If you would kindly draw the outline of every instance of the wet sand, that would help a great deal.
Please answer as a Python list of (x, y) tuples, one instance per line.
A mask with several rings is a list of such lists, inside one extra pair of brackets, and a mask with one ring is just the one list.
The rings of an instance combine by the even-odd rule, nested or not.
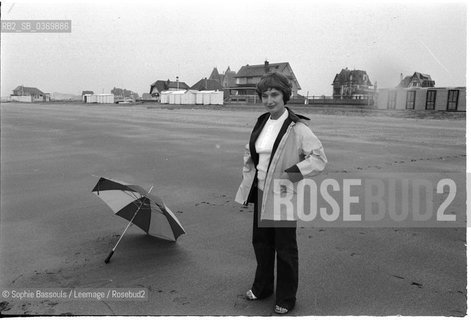
[[(0, 309), (2, 314), (65, 315), (273, 315), (273, 298), (257, 302), (247, 302), (242, 296), (251, 285), (255, 269), (255, 260), (251, 244), (252, 207), (245, 208), (233, 201), (241, 176), (242, 152), (257, 116), (263, 112), (263, 108), (209, 110), (205, 109), (153, 108), (134, 106), (63, 104), (8, 104), (1, 105), (1, 223), (0, 244), (1, 288), (148, 288), (149, 300), (145, 302), (123, 301), (87, 301), (46, 299), (24, 300), (1, 298)], [(300, 258), (300, 282), (297, 305), (291, 315), (431, 315), (462, 316), (466, 314), (466, 228), (317, 228), (313, 226), (297, 229)], [(329, 161), (328, 170), (323, 174), (397, 172), (465, 172), (465, 121), (457, 119), (416, 119), (396, 117), (313, 113), (303, 110), (311, 119), (311, 127), (323, 143)], [(127, 223), (90, 192), (98, 180), (96, 176), (105, 176), (139, 184), (159, 195), (179, 218), (187, 233), (174, 244), (147, 236), (139, 229), (131, 226), (108, 266), (103, 261)], [(458, 214), (465, 215), (465, 201), (461, 199)]]

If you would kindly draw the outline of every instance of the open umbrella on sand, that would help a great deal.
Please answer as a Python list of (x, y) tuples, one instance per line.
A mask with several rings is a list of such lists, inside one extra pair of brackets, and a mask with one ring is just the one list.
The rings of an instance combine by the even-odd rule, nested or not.
[(107, 178), (101, 177), (92, 192), (101, 199), (112, 209), (115, 214), (120, 216), (129, 221), (129, 222), (116, 244), (104, 262), (109, 263), (110, 259), (124, 234), (132, 223), (136, 225), (148, 234), (152, 236), (172, 241), (176, 241), (179, 236), (185, 233), (184, 229), (174, 214), (164, 203), (160, 198), (154, 195), (150, 194), (152, 188), (148, 191), (137, 185), (133, 185), (128, 183)]

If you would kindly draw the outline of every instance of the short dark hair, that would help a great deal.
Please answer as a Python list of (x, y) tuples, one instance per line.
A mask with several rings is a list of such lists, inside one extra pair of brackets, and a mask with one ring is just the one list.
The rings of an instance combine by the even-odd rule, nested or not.
[(289, 101), (292, 91), (292, 87), (291, 83), (287, 77), (283, 74), (275, 71), (276, 72), (271, 72), (263, 75), (261, 79), (258, 83), (256, 87), (256, 92), (261, 100), (262, 93), (268, 90), (273, 89), (280, 90), (283, 94), (283, 100), (285, 104)]

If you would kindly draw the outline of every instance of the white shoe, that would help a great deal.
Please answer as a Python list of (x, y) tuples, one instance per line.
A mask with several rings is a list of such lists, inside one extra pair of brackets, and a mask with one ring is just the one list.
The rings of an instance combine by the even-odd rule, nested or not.
[(289, 310), (286, 308), (281, 307), (277, 305), (275, 307), (275, 313), (280, 314), (284, 314), (288, 313)]
[(258, 298), (253, 294), (252, 290), (250, 290), (246, 292), (246, 299), (249, 300), (257, 300)]

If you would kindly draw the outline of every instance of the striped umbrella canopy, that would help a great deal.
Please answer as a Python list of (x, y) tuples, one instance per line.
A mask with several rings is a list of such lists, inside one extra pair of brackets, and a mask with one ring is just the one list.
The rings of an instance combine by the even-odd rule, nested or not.
[(112, 179), (101, 177), (92, 192), (106, 203), (112, 210), (117, 215), (129, 221), (140, 228), (148, 234), (152, 236), (172, 241), (176, 241), (179, 236), (185, 233), (184, 229), (175, 215), (165, 204), (160, 197), (151, 194), (139, 186)]

